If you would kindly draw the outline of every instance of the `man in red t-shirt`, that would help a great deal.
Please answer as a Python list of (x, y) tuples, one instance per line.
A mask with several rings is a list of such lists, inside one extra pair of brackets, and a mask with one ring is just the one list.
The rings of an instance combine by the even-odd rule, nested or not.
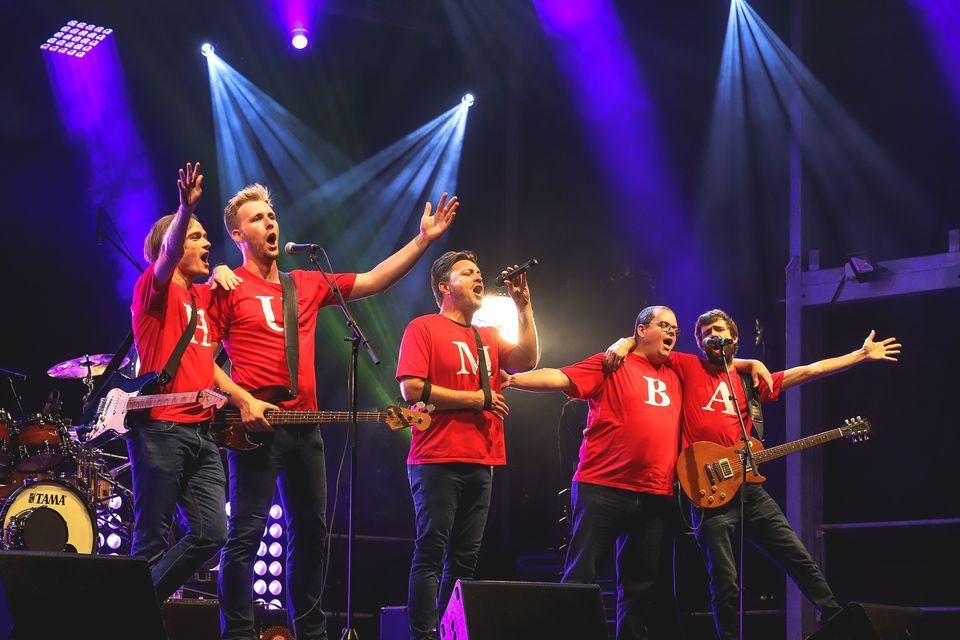
[[(151, 562), (151, 574), (161, 603), (221, 548), (227, 532), (223, 506), (225, 478), (219, 452), (208, 431), (213, 409), (194, 404), (154, 408), (146, 415), (134, 419), (127, 440), (133, 480), (135, 521), (131, 555), (145, 557)], [(191, 298), (196, 306), (197, 323), (194, 335), (186, 348), (171, 381), (159, 389), (159, 393), (196, 392), (214, 386), (214, 355), (219, 338), (218, 321), (211, 306), (210, 286), (192, 283), (198, 277), (208, 275), (209, 242), (202, 224), (192, 215), (202, 193), (200, 167), (189, 164), (179, 173), (180, 206), (175, 214), (165, 216), (154, 224), (144, 243), (144, 256), (150, 264), (135, 284), (131, 310), (134, 336), (142, 373), (161, 371), (187, 327), (191, 314)], [(187, 534), (167, 552), (167, 537), (177, 505), (187, 519)]]
[[(683, 353), (672, 362), (684, 386), (683, 419), (683, 446), (698, 441), (707, 441), (729, 446), (741, 442), (741, 429), (737, 411), (743, 417), (749, 435), (753, 426), (742, 386), (734, 373), (731, 390), (725, 371), (722, 347), (705, 343), (710, 338), (733, 339), (733, 352), (739, 339), (735, 321), (722, 310), (715, 309), (700, 315), (695, 326), (695, 336), (705, 359)], [(760, 484), (747, 484), (745, 498), (746, 535), (748, 539), (781, 566), (802, 592), (820, 611), (822, 621), (841, 611), (840, 606), (816, 563), (790, 526), (781, 509)], [(726, 505), (716, 509), (694, 510), (697, 523), (696, 538), (708, 568), (715, 624), (719, 636), (725, 640), (739, 637), (737, 563), (732, 540), (739, 538), (739, 499), (733, 499)], [(777, 400), (782, 390), (840, 372), (865, 361), (896, 361), (901, 345), (892, 338), (874, 342), (875, 332), (871, 331), (861, 348), (844, 355), (774, 373), (772, 386), (761, 383), (758, 388), (760, 402)], [(730, 399), (731, 391), (737, 400), (736, 409)]]
[(279, 479), (287, 527), (287, 619), (297, 638), (315, 640), (327, 638), (326, 620), (320, 604), (324, 570), (326, 535), (326, 477), (323, 442), (318, 425), (270, 425), (264, 411), (278, 408), (307, 411), (316, 410), (315, 331), (318, 309), (337, 303), (327, 279), (339, 288), (347, 301), (381, 293), (405, 275), (427, 248), (444, 233), (454, 219), (459, 202), (443, 193), (435, 215), (427, 202), (417, 237), (365, 274), (325, 274), (295, 270), (290, 273), (297, 294), (298, 378), (294, 398), (273, 404), (254, 398), (250, 391), (274, 384), (289, 390), (292, 383), (286, 360), (282, 287), (277, 262), (279, 251), (279, 223), (267, 189), (255, 183), (234, 194), (225, 209), (223, 222), (243, 255), (243, 266), (235, 271), (242, 281), (239, 286), (218, 296), (217, 306), (222, 319), (224, 344), (232, 364), (233, 386), (224, 384), (248, 429), (273, 432), (268, 444), (249, 452), (228, 451), (231, 510), (219, 577), (222, 639), (255, 639), (252, 590), (253, 565)]
[(525, 273), (505, 281), (519, 314), (519, 338), (515, 347), (504, 341), (495, 328), (472, 326), (474, 314), (480, 308), (485, 286), (473, 251), (446, 252), (431, 265), (431, 284), (440, 313), (416, 318), (407, 327), (402, 338), (397, 373), (404, 399), (412, 402), (421, 401), (435, 406), (431, 427), (425, 431), (414, 430), (408, 460), (408, 476), (415, 508), (417, 536), (409, 577), (407, 606), (412, 640), (437, 638), (438, 605), (445, 608), (456, 580), (473, 578), (490, 503), (493, 467), (506, 464), (503, 430), (503, 419), (509, 411), (500, 390), (499, 370), (524, 371), (534, 367), (539, 357), (539, 346)]
[[(738, 330), (735, 322), (725, 311), (715, 309), (701, 314), (695, 325), (695, 338), (705, 358), (674, 352), (667, 363), (677, 372), (683, 386), (682, 442), (684, 447), (694, 442), (705, 441), (727, 446), (741, 443), (741, 429), (738, 413), (743, 416), (748, 435), (753, 427), (742, 383), (731, 365), (732, 390), (725, 369), (723, 347), (706, 341), (715, 338), (732, 341), (725, 358), (732, 359), (738, 342)], [(760, 484), (747, 484), (745, 514), (748, 523), (747, 538), (777, 562), (796, 583), (800, 590), (819, 609), (823, 620), (840, 611), (840, 606), (816, 564), (793, 530), (779, 507)], [(737, 562), (732, 540), (739, 538), (739, 499), (735, 498), (722, 507), (704, 510), (694, 509), (694, 517), (697, 521), (696, 538), (708, 568), (715, 625), (719, 636), (727, 640), (739, 637)], [(892, 338), (874, 342), (875, 332), (871, 331), (861, 348), (843, 356), (832, 358), (774, 373), (771, 382), (762, 381), (755, 386), (760, 402), (777, 400), (782, 390), (840, 372), (865, 361), (896, 361), (901, 345)], [(609, 354), (615, 358), (629, 351), (629, 339), (610, 348)], [(732, 392), (736, 399), (736, 408), (730, 397)]]
[[(587, 399), (589, 412), (577, 470), (572, 482), (573, 531), (566, 558), (563, 582), (594, 583), (599, 561), (611, 542), (616, 541), (617, 619), (617, 640), (648, 638), (648, 630), (659, 619), (669, 626), (669, 612), (654, 612), (654, 585), (669, 537), (667, 531), (680, 426), (680, 383), (674, 370), (666, 366), (679, 331), (673, 310), (660, 305), (644, 308), (636, 318), (634, 333), (637, 346), (614, 374), (604, 373), (602, 353), (561, 369), (543, 369), (504, 377), (503, 386), (532, 391), (562, 391), (574, 398)], [(665, 628), (663, 638), (671, 637)]]

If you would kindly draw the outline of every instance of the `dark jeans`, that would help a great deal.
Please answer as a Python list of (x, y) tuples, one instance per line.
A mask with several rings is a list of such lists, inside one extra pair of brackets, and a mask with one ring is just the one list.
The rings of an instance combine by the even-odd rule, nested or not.
[[(220, 549), (226, 537), (226, 519), (224, 511), (224, 473), (219, 450), (210, 437), (207, 423), (187, 425), (172, 422), (144, 420), (132, 428), (127, 440), (133, 483), (135, 521), (131, 555), (145, 558), (151, 563), (151, 573), (159, 601), (163, 602), (171, 595)], [(180, 510), (187, 526), (187, 533), (169, 551), (167, 538), (176, 508)]]
[[(745, 514), (746, 538), (789, 575), (796, 583), (800, 590), (820, 611), (821, 619), (825, 619), (840, 611), (840, 606), (820, 570), (789, 524), (781, 509), (760, 484), (747, 484)], [(700, 550), (708, 569), (713, 613), (718, 636), (724, 639), (736, 639), (739, 635), (739, 598), (737, 582), (739, 561), (736, 550), (739, 546), (740, 500), (739, 496), (722, 508), (702, 510), (694, 509), (694, 522), (700, 519), (696, 537)]]
[(318, 425), (276, 426), (270, 442), (250, 452), (230, 451), (228, 455), (231, 512), (226, 543), (221, 558), (219, 588), (222, 639), (254, 640), (253, 567), (279, 479), (287, 536), (286, 559), (286, 599), (289, 625), (299, 640), (327, 639), (326, 620), (320, 604), (326, 549), (327, 530), (325, 514), (327, 496), (324, 445)]
[(566, 559), (563, 583), (594, 583), (596, 576), (597, 566), (612, 543), (616, 541), (617, 640), (645, 639), (650, 637), (672, 638), (670, 607), (659, 601), (657, 586), (661, 561), (668, 562), (671, 539), (669, 522), (674, 498), (580, 482), (572, 482), (573, 531)]
[(446, 607), (457, 579), (469, 579), (473, 577), (490, 504), (492, 481), (492, 466), (462, 463), (408, 464), (408, 476), (415, 509), (417, 535), (408, 583), (408, 609), (410, 624), (410, 639), (415, 640), (434, 640), (437, 636), (438, 605), (441, 612)]

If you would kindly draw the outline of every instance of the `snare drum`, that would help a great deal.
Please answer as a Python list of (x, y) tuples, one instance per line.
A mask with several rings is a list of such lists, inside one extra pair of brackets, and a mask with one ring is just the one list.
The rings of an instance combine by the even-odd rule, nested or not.
[(98, 538), (95, 517), (89, 504), (78, 490), (65, 482), (46, 480), (26, 485), (16, 490), (6, 502), (0, 515), (3, 528), (2, 541), (4, 549), (13, 550), (48, 551), (66, 551), (92, 555), (97, 549)]
[(17, 451), (16, 438), (17, 429), (14, 420), (6, 410), (0, 409), (0, 470), (10, 468), (15, 464)]
[(17, 429), (17, 435), (19, 443), (19, 460), (15, 463), (18, 471), (30, 473), (49, 470), (64, 461), (68, 454), (68, 448), (69, 436), (61, 421), (39, 414), (24, 419), (20, 422)]

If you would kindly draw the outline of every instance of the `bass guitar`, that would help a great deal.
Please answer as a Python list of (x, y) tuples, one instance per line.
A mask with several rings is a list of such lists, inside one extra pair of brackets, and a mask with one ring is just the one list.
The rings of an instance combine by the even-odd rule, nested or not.
[[(216, 412), (211, 428), (211, 434), (218, 445), (232, 450), (247, 451), (255, 449), (262, 445), (269, 432), (248, 432), (242, 424), (239, 410), (231, 408)], [(385, 423), (393, 430), (399, 430), (410, 427), (414, 427), (422, 431), (430, 426), (431, 418), (428, 414), (392, 405), (381, 411), (357, 411), (357, 421), (367, 423)], [(302, 411), (281, 409), (265, 411), (265, 416), (270, 425), (310, 425), (332, 423), (348, 423), (352, 421), (351, 411)], [(265, 387), (251, 392), (256, 398), (274, 403), (290, 398), (289, 392), (281, 387)]]
[(126, 436), (129, 430), (126, 421), (127, 413), (131, 411), (144, 410), (164, 406), (198, 404), (204, 408), (215, 406), (219, 408), (225, 406), (229, 394), (218, 389), (150, 395), (148, 391), (157, 385), (158, 373), (149, 373), (131, 379), (116, 371), (105, 384), (106, 395), (101, 398), (94, 413), (92, 425), (85, 438), (87, 443), (96, 444), (113, 438)]
[[(695, 442), (684, 449), (678, 458), (676, 472), (680, 487), (695, 506), (706, 508), (715, 508), (728, 504), (737, 493), (744, 477), (740, 453), (743, 444), (728, 447), (708, 442)], [(843, 437), (855, 443), (868, 439), (872, 428), (869, 420), (859, 417), (844, 420), (843, 426), (791, 442), (765, 449), (759, 440), (750, 437), (750, 448), (755, 465)], [(761, 483), (767, 479), (754, 468), (749, 470), (746, 479), (747, 483)]]

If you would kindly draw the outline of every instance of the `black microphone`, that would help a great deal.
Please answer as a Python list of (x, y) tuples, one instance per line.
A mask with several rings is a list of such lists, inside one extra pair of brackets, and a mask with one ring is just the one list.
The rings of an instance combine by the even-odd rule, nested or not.
[(704, 345), (716, 346), (717, 347), (722, 347), (733, 344), (734, 341), (730, 338), (712, 337), (704, 340)]
[(537, 258), (533, 258), (513, 269), (508, 269), (506, 273), (499, 275), (495, 280), (495, 284), (500, 287), (504, 286), (506, 280), (512, 279), (515, 276), (526, 272), (531, 268), (539, 264)]
[(289, 255), (293, 255), (301, 253), (311, 253), (322, 248), (317, 244), (300, 244), (292, 242), (288, 242), (283, 249)]

